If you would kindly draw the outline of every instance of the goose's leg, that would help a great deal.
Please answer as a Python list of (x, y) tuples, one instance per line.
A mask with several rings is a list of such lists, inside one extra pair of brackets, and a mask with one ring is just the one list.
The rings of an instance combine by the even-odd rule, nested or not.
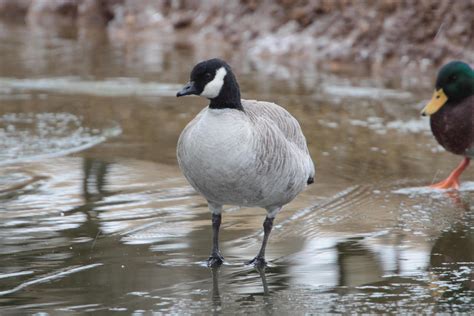
[(459, 182), (459, 178), (463, 171), (468, 167), (470, 162), (470, 158), (466, 157), (465, 157), (459, 165), (451, 173), (446, 179), (442, 181), (432, 185), (430, 185), (431, 188), (444, 189), (459, 189), (460, 185)]
[(223, 262), (224, 258), (221, 254), (219, 248), (219, 231), (221, 220), (222, 205), (217, 204), (212, 202), (208, 202), (208, 204), (212, 214), (212, 229), (213, 231), (211, 255), (208, 259), (208, 267), (215, 267), (220, 266)]
[(265, 251), (269, 236), (271, 232), (273, 226), (273, 222), (276, 215), (280, 210), (282, 208), (280, 207), (277, 208), (267, 209), (268, 214), (267, 215), (263, 224), (264, 232), (264, 236), (260, 250), (256, 257), (247, 263), (248, 264), (253, 264), (257, 267), (265, 267), (267, 263), (266, 264), (265, 257)]

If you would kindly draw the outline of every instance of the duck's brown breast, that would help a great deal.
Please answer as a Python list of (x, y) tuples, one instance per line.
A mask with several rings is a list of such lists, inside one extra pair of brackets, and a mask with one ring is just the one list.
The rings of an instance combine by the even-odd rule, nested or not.
[(458, 155), (471, 155), (474, 148), (474, 96), (470, 96), (462, 101), (461, 103), (455, 105), (449, 102), (442, 107), (439, 111), (432, 115), (430, 121), (433, 134), (438, 142), (448, 151)]

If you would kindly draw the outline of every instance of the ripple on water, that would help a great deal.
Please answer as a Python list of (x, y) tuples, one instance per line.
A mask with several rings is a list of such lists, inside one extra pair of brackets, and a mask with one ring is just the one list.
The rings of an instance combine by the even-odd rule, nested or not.
[[(447, 193), (454, 191), (452, 190), (447, 190), (431, 188), (427, 186), (420, 187), (414, 187), (400, 188), (392, 191), (393, 193), (403, 195), (407, 195), (411, 197), (421, 196), (428, 195), (433, 198), (445, 198)], [(470, 181), (466, 181), (461, 183), (458, 191), (463, 192), (474, 192), (474, 182)]]
[(116, 123), (108, 122), (109, 126), (105, 126), (100, 128), (91, 128), (84, 126), (82, 118), (70, 113), (11, 113), (0, 116), (0, 165), (30, 161), (66, 155), (92, 147), (103, 142), (107, 139), (121, 134), (121, 129)]
[(52, 92), (68, 94), (83, 94), (101, 96), (171, 96), (175, 96), (177, 90), (181, 88), (181, 85), (149, 82), (141, 82), (135, 78), (112, 78), (99, 81), (83, 80), (78, 77), (70, 76), (68, 77), (61, 77), (28, 79), (6, 78), (0, 78), (0, 84), (1, 88), (0, 93), (7, 95), (21, 91), (33, 91)]

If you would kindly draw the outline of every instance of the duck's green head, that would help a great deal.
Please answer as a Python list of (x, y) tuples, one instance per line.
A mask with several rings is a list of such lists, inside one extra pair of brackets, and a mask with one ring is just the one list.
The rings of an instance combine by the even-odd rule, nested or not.
[(452, 102), (457, 103), (474, 94), (474, 72), (468, 64), (460, 61), (453, 61), (443, 66), (440, 70), (437, 77), (435, 91), (430, 102), (424, 108), (421, 113), (423, 115), (431, 115), (437, 112), (448, 100)]

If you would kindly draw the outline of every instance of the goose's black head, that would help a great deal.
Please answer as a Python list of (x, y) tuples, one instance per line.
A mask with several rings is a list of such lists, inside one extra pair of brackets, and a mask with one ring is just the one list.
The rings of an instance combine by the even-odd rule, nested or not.
[(217, 109), (231, 108), (239, 110), (243, 110), (241, 103), (239, 86), (235, 77), (230, 67), (225, 61), (215, 58), (198, 63), (193, 69), (190, 76), (190, 81), (184, 86), (182, 90), (177, 93), (177, 97), (189, 95), (197, 95), (205, 97), (209, 99), (210, 103), (209, 107)]

